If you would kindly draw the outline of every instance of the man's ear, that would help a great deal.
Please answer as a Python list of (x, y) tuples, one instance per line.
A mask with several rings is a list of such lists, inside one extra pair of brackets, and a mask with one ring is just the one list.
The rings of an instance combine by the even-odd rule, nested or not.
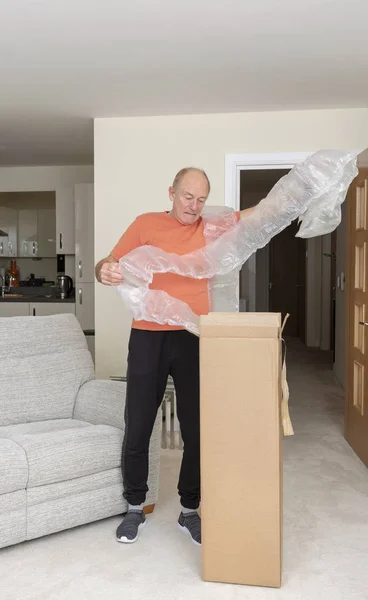
[(171, 186), (170, 185), (168, 192), (169, 190), (169, 197), (172, 202), (174, 201), (175, 197), (175, 188)]

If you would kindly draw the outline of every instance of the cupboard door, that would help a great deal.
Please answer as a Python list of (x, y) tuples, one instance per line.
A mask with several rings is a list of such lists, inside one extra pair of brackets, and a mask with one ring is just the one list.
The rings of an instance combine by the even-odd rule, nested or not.
[(83, 330), (94, 330), (95, 325), (94, 310), (94, 283), (78, 283), (76, 286), (76, 315)]
[(75, 246), (76, 272), (76, 282), (94, 282), (94, 272), (95, 264), (94, 253), (94, 188), (93, 184), (77, 184), (75, 187)]
[(17, 210), (6, 207), (0, 207), (0, 257), (17, 257)]
[(19, 235), (18, 246), (18, 257), (34, 257), (38, 256), (37, 222), (37, 210), (21, 209), (18, 212), (18, 231)]
[(30, 310), (29, 314), (32, 316), (46, 316), (67, 313), (75, 314), (75, 303), (49, 302), (30, 302)]
[(56, 213), (55, 209), (38, 209), (38, 256), (50, 258), (56, 256)]
[(60, 188), (56, 190), (56, 250), (57, 254), (75, 255), (75, 230), (74, 197), (74, 187), (69, 187), (67, 188)]
[(6, 317), (29, 316), (30, 312), (29, 303), (27, 302), (0, 302), (0, 318)]

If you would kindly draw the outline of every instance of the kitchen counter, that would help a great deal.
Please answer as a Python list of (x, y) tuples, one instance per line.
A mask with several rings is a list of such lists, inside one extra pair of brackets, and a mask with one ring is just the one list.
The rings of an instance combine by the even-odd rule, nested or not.
[(1, 290), (0, 293), (0, 302), (2, 303), (19, 302), (56, 303), (75, 303), (75, 297), (74, 292), (66, 299), (62, 300), (55, 287), (51, 288), (41, 287), (20, 287), (16, 288), (11, 288), (10, 292), (5, 294), (4, 299), (1, 295)]
[(46, 303), (75, 303), (75, 297), (71, 296), (63, 300), (59, 297), (55, 296), (35, 295), (27, 295), (25, 294), (21, 297), (12, 297), (12, 295), (8, 296), (6, 293), (4, 298), (0, 296), (0, 303), (21, 302), (30, 302), (35, 303), (33, 302)]

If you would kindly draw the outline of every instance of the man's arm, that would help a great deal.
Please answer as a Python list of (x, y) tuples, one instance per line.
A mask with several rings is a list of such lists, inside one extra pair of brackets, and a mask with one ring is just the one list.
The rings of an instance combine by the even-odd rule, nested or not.
[(120, 273), (119, 265), (117, 259), (110, 254), (109, 256), (105, 258), (98, 262), (95, 268), (95, 273), (97, 280), (101, 283), (105, 285), (115, 286), (119, 285), (123, 282), (123, 278)]
[(142, 245), (140, 231), (141, 227), (140, 223), (141, 219), (137, 218), (128, 228), (119, 240), (109, 255), (109, 256), (99, 261), (95, 268), (95, 274), (98, 281), (104, 285), (115, 286), (119, 285), (123, 282), (123, 278), (120, 272), (119, 263), (119, 259), (127, 254), (134, 249)]
[(240, 219), (244, 220), (255, 207), (251, 207), (240, 211)]

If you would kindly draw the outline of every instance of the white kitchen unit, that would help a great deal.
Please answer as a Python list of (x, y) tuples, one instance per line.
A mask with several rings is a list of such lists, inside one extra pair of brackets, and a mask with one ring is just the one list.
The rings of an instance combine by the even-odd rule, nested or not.
[(64, 313), (75, 314), (75, 303), (68, 303), (42, 302), (29, 302), (29, 315), (34, 316), (46, 316)]
[(75, 250), (76, 272), (76, 287), (78, 282), (87, 283), (93, 283), (95, 277), (94, 272), (95, 268), (94, 247), (94, 188), (93, 184), (77, 184), (74, 188), (75, 214)]
[(60, 254), (75, 255), (75, 219), (74, 196), (74, 185), (73, 187), (59, 188), (55, 190), (56, 210), (56, 253)]
[(94, 309), (95, 311), (94, 300), (94, 283), (78, 283), (75, 291), (76, 295), (75, 302), (76, 302), (75, 307), (76, 315), (83, 330), (94, 330), (95, 326)]
[(7, 207), (0, 207), (0, 257), (17, 257), (17, 210)]
[(37, 219), (37, 210), (21, 209), (18, 212), (18, 257), (38, 257), (38, 239), (37, 232), (38, 234)]
[(48, 208), (44, 209), (39, 209), (37, 212), (38, 245), (38, 257), (51, 258), (56, 257), (56, 211), (52, 208)]
[(29, 316), (29, 302), (0, 302), (0, 318), (3, 317)]
[[(75, 281), (76, 307), (76, 315), (80, 323), (83, 330), (93, 331), (95, 326), (94, 312), (95, 308), (94, 295), (95, 297), (95, 286), (94, 282), (95, 278), (94, 241), (94, 188), (93, 184), (77, 184), (74, 189), (75, 209)], [(90, 334), (87, 339), (90, 346), (94, 344), (94, 337)]]

